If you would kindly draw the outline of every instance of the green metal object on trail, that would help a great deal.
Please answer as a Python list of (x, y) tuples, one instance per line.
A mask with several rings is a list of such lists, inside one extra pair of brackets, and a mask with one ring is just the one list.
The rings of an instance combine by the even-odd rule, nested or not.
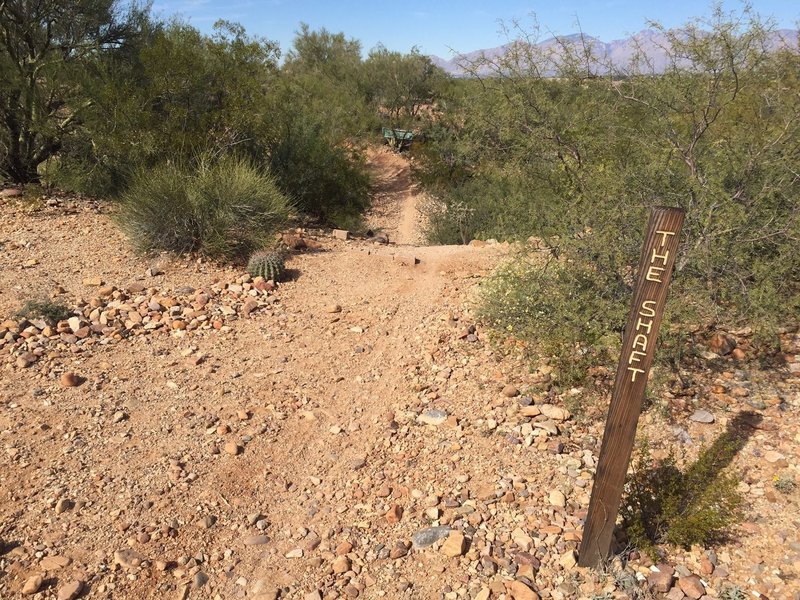
[(413, 141), (414, 135), (412, 131), (383, 127), (382, 130), (383, 137), (386, 143), (399, 151), (401, 151), (410, 147)]

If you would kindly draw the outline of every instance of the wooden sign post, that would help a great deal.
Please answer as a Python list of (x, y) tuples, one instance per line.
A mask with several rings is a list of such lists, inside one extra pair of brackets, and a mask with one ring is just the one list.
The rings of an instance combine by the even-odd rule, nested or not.
[(684, 213), (682, 209), (657, 207), (652, 210), (637, 273), (632, 304), (624, 335), (621, 355), (615, 381), (586, 522), (584, 528), (579, 554), (579, 566), (597, 567), (610, 554), (612, 537), (634, 441), (636, 429), (665, 303), (676, 256)]

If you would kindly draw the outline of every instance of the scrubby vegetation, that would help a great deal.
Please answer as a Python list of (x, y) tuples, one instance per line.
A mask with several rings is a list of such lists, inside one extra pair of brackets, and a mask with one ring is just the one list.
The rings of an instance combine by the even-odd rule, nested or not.
[[(612, 362), (623, 322), (642, 232), (649, 209), (657, 203), (684, 207), (687, 215), (664, 331), (672, 336), (667, 361), (684, 351), (682, 333), (710, 324), (756, 326), (764, 339), (800, 311), (800, 176), (800, 54), (797, 47), (768, 45), (769, 26), (748, 10), (730, 15), (718, 8), (711, 20), (668, 31), (653, 24), (668, 52), (666, 66), (656, 70), (641, 52), (624, 70), (602, 62), (585, 38), (557, 41), (555, 53), (535, 44), (539, 33), (512, 26), (508, 53), (464, 64), (471, 77), (453, 81), (416, 50), (404, 55), (378, 46), (362, 57), (361, 43), (342, 34), (301, 26), (283, 61), (276, 43), (250, 35), (238, 24), (220, 21), (209, 36), (182, 22), (156, 20), (147, 9), (110, 0), (56, 1), (33, 7), (19, 0), (0, 3), (4, 26), (0, 40), (0, 173), (13, 182), (38, 182), (123, 199), (120, 221), (141, 249), (199, 250), (221, 258), (241, 260), (286, 217), (289, 203), (305, 217), (355, 227), (368, 202), (370, 184), (363, 157), (364, 144), (384, 126), (424, 129), (424, 143), (414, 144), (415, 172), (429, 192), (427, 235), (436, 243), (466, 243), (477, 237), (523, 241), (536, 235), (550, 252), (544, 261), (522, 255), (488, 286), (481, 313), (486, 321), (556, 360), (562, 384), (581, 382), (588, 366)], [(198, 188), (233, 181), (212, 212), (221, 220), (211, 225)], [(255, 199), (242, 174), (271, 178), (262, 199)], [(224, 240), (230, 220), (257, 225), (260, 230)], [(260, 219), (245, 217), (240, 209), (265, 203), (272, 212)], [(212, 157), (198, 167), (194, 156)]]
[(73, 312), (61, 301), (44, 298), (45, 299), (33, 299), (26, 301), (22, 308), (18, 311), (17, 316), (27, 319), (42, 319), (52, 326), (60, 321), (66, 320), (73, 316)]
[[(436, 86), (444, 85), (447, 77), (420, 53), (400, 54), (377, 48), (364, 60), (360, 43), (341, 34), (300, 26), (292, 48), (282, 54), (276, 43), (249, 35), (241, 25), (220, 20), (208, 36), (184, 22), (157, 20), (147, 8), (114, 0), (56, 1), (32, 4), (18, 0), (0, 3), (0, 17), (5, 25), (0, 32), (0, 175), (15, 183), (39, 182), (111, 198), (122, 195), (130, 201), (129, 187), (142, 184), (147, 172), (163, 179), (164, 165), (186, 165), (198, 155), (247, 158), (259, 170), (269, 169), (278, 186), (302, 215), (334, 225), (355, 223), (368, 205), (370, 184), (363, 157), (364, 143), (384, 125), (411, 124), (419, 119), (419, 106), (434, 99)], [(197, 244), (173, 243), (169, 247), (193, 247)], [(138, 234), (136, 245), (146, 246)]]
[(621, 512), (624, 526), (634, 547), (649, 552), (656, 558), (656, 544), (669, 543), (688, 548), (694, 544), (708, 544), (718, 540), (729, 526), (739, 520), (742, 499), (737, 490), (738, 478), (726, 470), (734, 456), (741, 448), (741, 442), (731, 433), (725, 433), (710, 447), (701, 449), (698, 458), (683, 469), (679, 468), (674, 453), (661, 461), (655, 461), (649, 454), (646, 441), (641, 447), (626, 485), (626, 493)]
[(246, 160), (226, 156), (216, 159), (202, 157), (189, 167), (169, 163), (145, 170), (136, 175), (121, 201), (118, 221), (137, 248), (145, 252), (166, 250), (177, 252), (198, 252), (216, 259), (243, 263), (252, 252), (270, 243), (279, 229), (287, 223), (291, 210), (289, 201), (268, 173), (261, 171)]
[(800, 313), (800, 176), (800, 79), (800, 54), (795, 46), (777, 50), (767, 44), (768, 26), (747, 11), (733, 16), (718, 10), (711, 21), (691, 23), (677, 32), (655, 27), (667, 42), (669, 61), (660, 75), (640, 56), (623, 72), (592, 58), (589, 42), (564, 41), (556, 55), (535, 46), (536, 37), (514, 29), (511, 50), (500, 58), (479, 60), (467, 65), (475, 76), (462, 84), (449, 105), (452, 110), (431, 129), (428, 144), (418, 152), (419, 175), (438, 202), (432, 203), (430, 235), (438, 243), (463, 243), (474, 237), (523, 240), (537, 235), (550, 250), (550, 260), (531, 261), (526, 255), (499, 273), (486, 296), (482, 315), (499, 330), (513, 332), (559, 362), (565, 384), (584, 378), (586, 366), (611, 360), (630, 298), (632, 278), (649, 209), (657, 205), (682, 206), (687, 212), (665, 330), (680, 339), (680, 332), (712, 324), (733, 327), (751, 324), (767, 340), (776, 327)]

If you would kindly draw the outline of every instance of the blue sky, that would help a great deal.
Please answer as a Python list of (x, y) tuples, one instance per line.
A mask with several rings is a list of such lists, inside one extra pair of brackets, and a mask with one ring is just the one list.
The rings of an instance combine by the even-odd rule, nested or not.
[[(241, 23), (249, 33), (279, 42), (283, 52), (289, 49), (300, 22), (306, 22), (314, 29), (325, 28), (333, 32), (344, 32), (348, 37), (360, 40), (365, 52), (380, 42), (391, 49), (406, 52), (416, 45), (424, 53), (450, 58), (453, 51), (464, 52), (501, 45), (507, 40), (500, 32), (500, 23), (517, 19), (524, 23), (531, 24), (534, 12), (543, 31), (561, 35), (576, 32), (578, 20), (582, 30), (605, 41), (622, 38), (644, 28), (648, 19), (658, 20), (668, 27), (679, 26), (690, 18), (710, 13), (710, 5), (688, 0), (669, 0), (650, 7), (637, 0), (540, 0), (527, 2), (514, 0), (444, 2), (433, 0), (382, 0), (378, 2), (347, 0), (156, 0), (153, 7), (156, 14), (164, 18), (177, 14), (200, 30), (209, 32), (215, 20), (222, 18)], [(800, 21), (800, 4), (791, 0), (755, 0), (751, 4), (760, 15), (774, 17), (779, 27), (792, 28)], [(740, 9), (742, 2), (726, 0), (723, 4), (729, 10)]]

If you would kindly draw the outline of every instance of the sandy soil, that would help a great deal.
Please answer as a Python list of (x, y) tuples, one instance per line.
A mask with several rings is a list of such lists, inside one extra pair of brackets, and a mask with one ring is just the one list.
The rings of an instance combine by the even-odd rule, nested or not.
[[(384, 246), (314, 234), (322, 250), (294, 254), (289, 263), (297, 278), (259, 296), (242, 272), (187, 258), (144, 259), (133, 254), (103, 205), (68, 199), (32, 211), (13, 201), (0, 204), (0, 323), (13, 315), (25, 299), (57, 292), (73, 308), (89, 304), (99, 294), (94, 277), (118, 291), (139, 282), (142, 305), (172, 297), (179, 309), (203, 290), (230, 310), (186, 328), (131, 329), (131, 335), (99, 334), (78, 340), (5, 326), (0, 364), (0, 598), (19, 598), (26, 586), (35, 598), (231, 598), (284, 599), (385, 598), (444, 599), (626, 598), (625, 581), (644, 580), (652, 571), (646, 557), (600, 574), (574, 566), (603, 424), (569, 414), (564, 405), (593, 390), (551, 393), (547, 364), (531, 365), (509, 347), (491, 343), (469, 310), (477, 288), (507, 252), (506, 247), (418, 247), (417, 201), (404, 158), (378, 149), (370, 157), (379, 182), (371, 224), (383, 228), (398, 245)], [(696, 379), (694, 394), (674, 395), (677, 416), (648, 411), (641, 421), (659, 453), (689, 437), (691, 449), (713, 439), (741, 412), (759, 403), (761, 417), (737, 460), (747, 501), (746, 518), (730, 540), (715, 547), (709, 574), (710, 548), (677, 549), (665, 558), (681, 576), (701, 575), (711, 599), (733, 584), (770, 598), (799, 598), (800, 546), (797, 491), (777, 492), (775, 477), (798, 476), (798, 378), (786, 369), (762, 371), (755, 361), (723, 357), (706, 379)], [(414, 535), (431, 526), (452, 528), (446, 542), (410, 548)], [(714, 424), (696, 423), (686, 417), (699, 406), (717, 415)], [(29, 345), (42, 350), (26, 369), (17, 360)], [(75, 388), (62, 385), (65, 371), (86, 379)], [(248, 313), (242, 305), (256, 295), (262, 303)]]

